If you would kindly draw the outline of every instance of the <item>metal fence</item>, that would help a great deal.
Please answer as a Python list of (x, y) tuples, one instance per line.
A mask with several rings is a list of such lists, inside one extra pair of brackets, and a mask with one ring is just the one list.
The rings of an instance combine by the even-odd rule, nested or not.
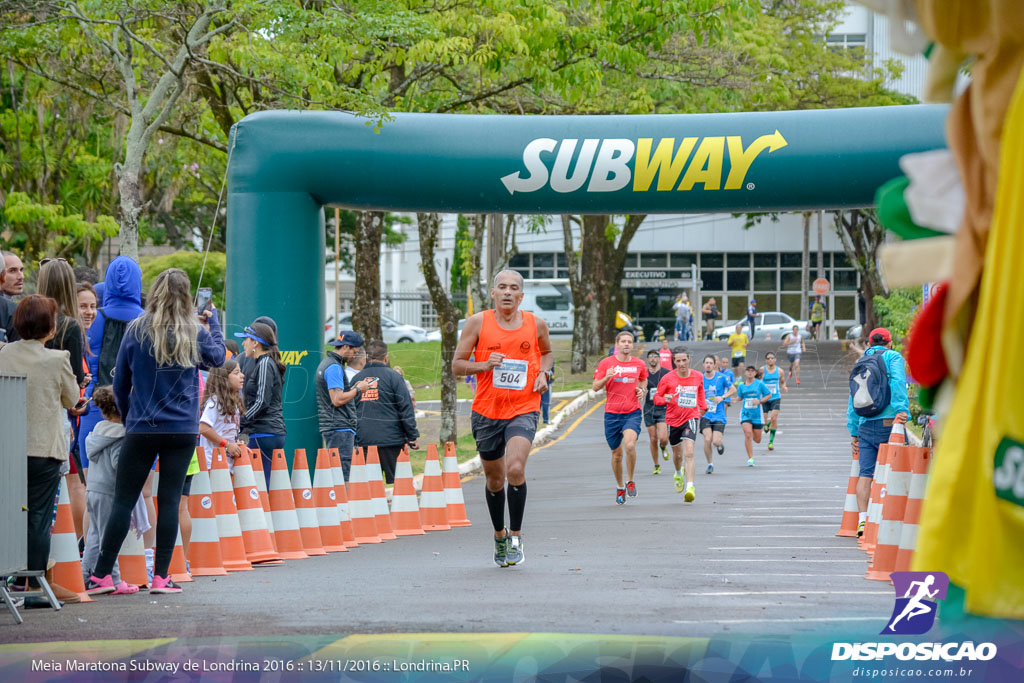
[(27, 562), (27, 457), (27, 435), (26, 378), (21, 375), (0, 375), (0, 435), (0, 576), (25, 569)]
[[(438, 327), (437, 312), (428, 292), (419, 290), (386, 290), (381, 292), (381, 312), (400, 323), (421, 327), (427, 330)], [(450, 299), (456, 307), (465, 310), (467, 296), (465, 292), (449, 293)], [(341, 299), (341, 312), (348, 312), (352, 310), (354, 302), (352, 297), (343, 295)]]

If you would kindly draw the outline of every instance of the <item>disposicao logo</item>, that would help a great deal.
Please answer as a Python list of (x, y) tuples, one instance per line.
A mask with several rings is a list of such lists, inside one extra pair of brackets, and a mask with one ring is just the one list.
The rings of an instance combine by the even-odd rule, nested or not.
[[(764, 152), (773, 153), (789, 144), (779, 131), (773, 133), (759, 136), (744, 148), (741, 136), (682, 137), (678, 142), (676, 138), (650, 138), (627, 139), (609, 138), (567, 139), (537, 138), (528, 143), (524, 149), (522, 158), (525, 169), (500, 178), (510, 194), (535, 192), (547, 186), (557, 193), (574, 193), (586, 185), (586, 192), (612, 192), (621, 190), (631, 183), (633, 192), (649, 192), (656, 177), (655, 191), (691, 191), (699, 182), (705, 191), (718, 190), (737, 190), (744, 187), (746, 175), (754, 161)], [(551, 169), (541, 155), (554, 157)], [(722, 173), (727, 155), (729, 163), (728, 175)], [(754, 190), (752, 183), (745, 186)]]
[[(894, 608), (885, 628), (881, 631), (880, 635), (923, 635), (933, 627), (937, 611), (937, 601), (945, 599), (949, 584), (948, 576), (942, 572), (893, 572), (891, 576), (896, 596)], [(898, 660), (937, 661), (985, 661), (993, 659), (997, 653), (996, 645), (989, 642), (977, 644), (971, 641), (942, 643), (936, 642), (902, 642), (834, 643), (831, 657), (832, 661), (845, 660), (880, 660), (888, 656), (895, 656)]]

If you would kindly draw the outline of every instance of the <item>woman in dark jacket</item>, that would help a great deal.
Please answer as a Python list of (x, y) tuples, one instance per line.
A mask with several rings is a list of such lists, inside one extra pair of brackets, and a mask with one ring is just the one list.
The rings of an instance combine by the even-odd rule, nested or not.
[(264, 474), (269, 485), (273, 453), (274, 449), (284, 449), (286, 432), (282, 406), (283, 382), (286, 366), (281, 362), (276, 333), (269, 325), (261, 322), (254, 322), (241, 333), (235, 333), (236, 337), (242, 338), (245, 355), (253, 360), (245, 374), (244, 394), (246, 411), (242, 417), (240, 431), (249, 436), (248, 448), (259, 449), (263, 462)]

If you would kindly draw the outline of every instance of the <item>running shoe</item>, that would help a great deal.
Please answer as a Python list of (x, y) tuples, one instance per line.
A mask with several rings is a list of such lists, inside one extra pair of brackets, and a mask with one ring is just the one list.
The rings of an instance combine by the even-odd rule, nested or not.
[(494, 558), (495, 564), (499, 567), (505, 567), (509, 566), (507, 558), (508, 533), (506, 529), (506, 536), (502, 538), (494, 538), (495, 545)]
[(706, 474), (713, 474), (714, 470), (714, 466), (713, 463), (709, 463), (707, 466), (706, 470)]
[(692, 483), (686, 487), (684, 498), (685, 502), (693, 502), (695, 498), (695, 489)]
[(771, 442), (769, 442), (767, 447), (769, 451), (773, 451), (774, 449), (774, 444)]
[(793, 377), (793, 373), (791, 369), (788, 374), (788, 377), (791, 378)]
[(684, 489), (685, 484), (684, 479), (682, 475), (676, 474), (674, 477), (674, 485), (676, 493), (682, 493)]
[(616, 503), (622, 506), (625, 502), (626, 494), (626, 488), (616, 488)]
[(123, 581), (121, 581), (111, 595), (128, 595), (136, 593), (139, 591), (139, 587)]
[(669, 458), (669, 452), (667, 448), (663, 447), (661, 448), (662, 452), (662, 458), (667, 461)]
[(797, 385), (801, 385), (799, 384), (801, 383), (799, 379), (797, 379), (796, 382)]
[(725, 450), (724, 445), (720, 445), (722, 446), (717, 446), (717, 451), (719, 455), (725, 454), (724, 453)]
[(661, 472), (661, 467), (659, 464), (655, 464), (653, 470), (652, 474), (655, 475), (659, 475)]
[(182, 588), (173, 582), (169, 575), (166, 577), (155, 575), (149, 591), (150, 594), (176, 594), (182, 592)]
[(857, 537), (859, 538), (863, 536), (865, 527), (865, 523), (864, 521), (860, 521), (857, 528)]
[(85, 585), (87, 595), (98, 595), (110, 593), (115, 591), (115, 587), (111, 573), (101, 578), (91, 575)]
[(637, 497), (637, 492), (635, 484), (633, 481), (628, 481), (626, 484), (626, 492), (629, 497)]
[(752, 467), (756, 464), (755, 463), (753, 458), (749, 458), (747, 462), (748, 467)]
[(525, 556), (523, 550), (523, 543), (521, 537), (517, 535), (509, 535), (506, 560), (509, 566), (525, 563)]

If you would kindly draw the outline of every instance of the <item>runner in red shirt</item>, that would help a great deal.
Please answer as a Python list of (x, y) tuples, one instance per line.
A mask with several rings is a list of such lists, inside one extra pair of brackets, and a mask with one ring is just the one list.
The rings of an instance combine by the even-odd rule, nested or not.
[(673, 359), (674, 355), (672, 349), (670, 348), (669, 341), (663, 337), (661, 341), (661, 347), (658, 351), (661, 366), (667, 370), (671, 371), (673, 368)]
[(684, 491), (683, 460), (685, 456), (685, 471), (687, 479), (684, 500), (691, 502), (696, 498), (693, 480), (695, 468), (694, 461), (694, 445), (698, 430), (700, 417), (707, 411), (702, 374), (689, 368), (690, 354), (684, 347), (676, 350), (674, 358), (675, 370), (661, 379), (653, 398), (655, 405), (667, 405), (666, 421), (669, 426), (669, 442), (672, 448), (675, 467), (674, 483), (676, 492), (680, 493)]
[[(648, 372), (645, 362), (631, 356), (635, 339), (630, 331), (618, 332), (615, 343), (615, 354), (600, 360), (594, 374), (593, 391), (605, 390), (607, 394), (605, 409), (605, 438), (611, 450), (611, 465), (617, 483), (616, 502), (621, 505), (625, 503), (626, 496), (634, 497), (638, 494), (633, 479), (636, 460), (636, 441), (641, 429), (642, 408), (640, 402), (646, 392)], [(624, 485), (622, 472), (623, 450), (626, 457), (627, 480)]]

